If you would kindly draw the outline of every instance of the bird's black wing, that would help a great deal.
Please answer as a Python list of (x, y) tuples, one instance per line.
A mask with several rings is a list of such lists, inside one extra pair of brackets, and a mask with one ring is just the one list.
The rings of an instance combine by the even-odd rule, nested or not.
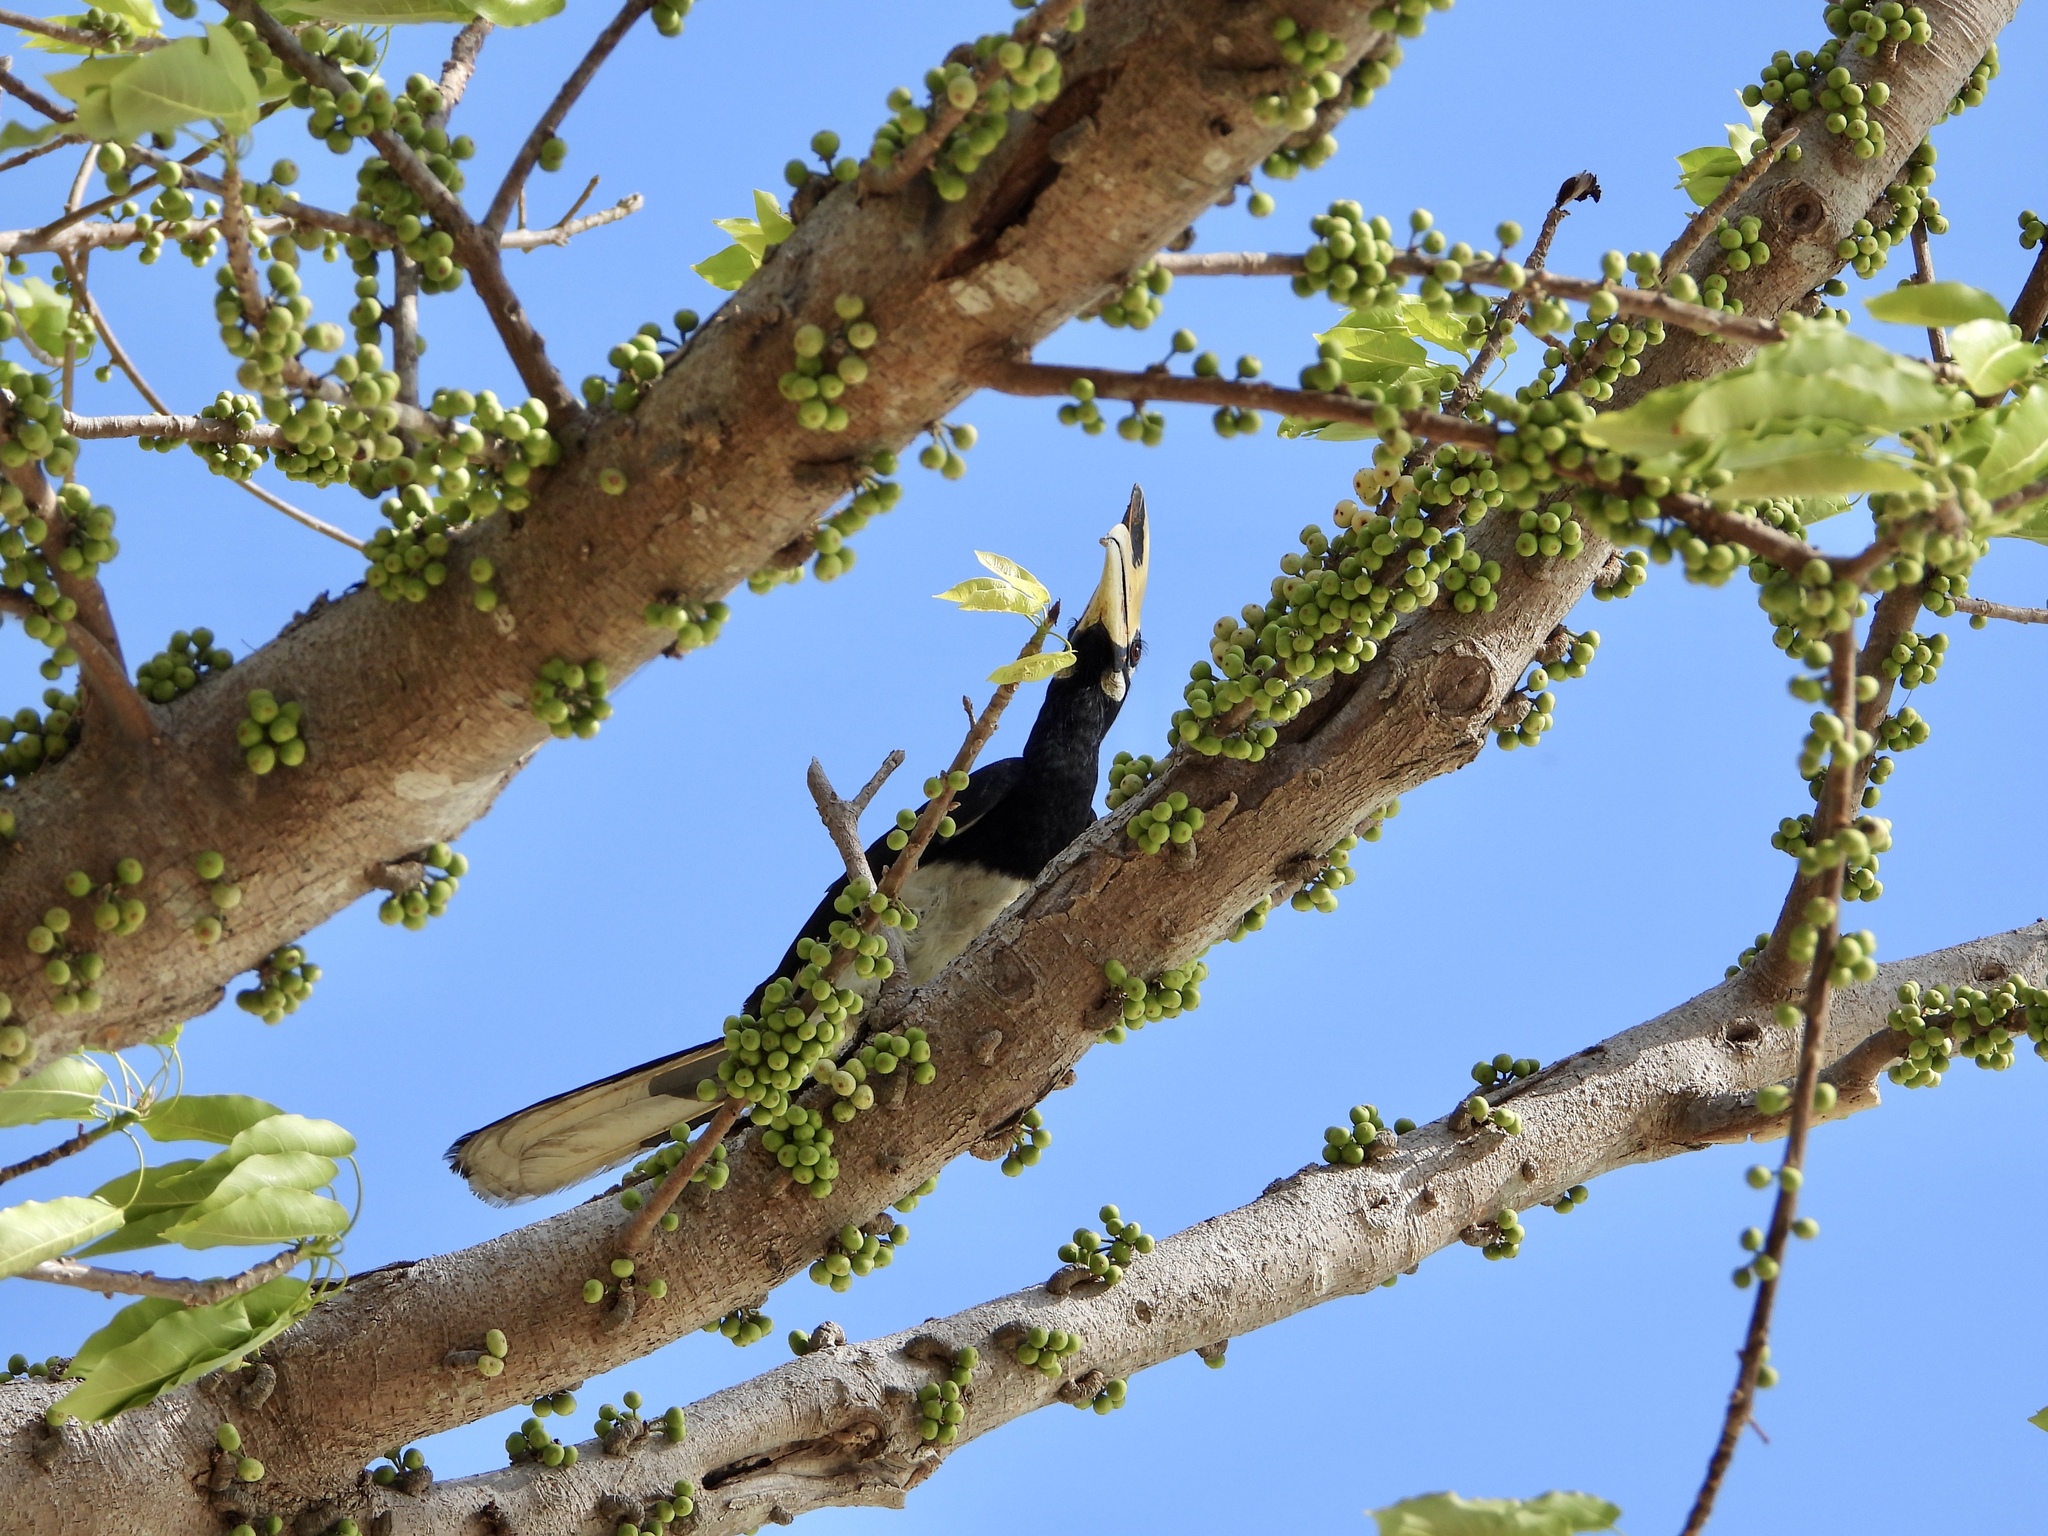
[[(717, 1104), (697, 1097), (698, 1083), (716, 1077), (726, 1049), (723, 1036), (545, 1099), (459, 1138), (447, 1151), (447, 1162), (481, 1198), (496, 1204), (512, 1204), (560, 1189), (622, 1164), (665, 1137), (671, 1125), (708, 1116)], [(1008, 758), (977, 770), (951, 810), (957, 835), (979, 820), (1016, 785), (1022, 761)], [(847, 885), (843, 874), (829, 889), (800, 932), (799, 938), (824, 938), (836, 914), (833, 904)], [(895, 860), (883, 837), (868, 847), (867, 857), (878, 878)], [(774, 975), (793, 975), (799, 964), (794, 941)], [(758, 1016), (761, 995), (772, 975), (748, 998), (744, 1011)], [(945, 862), (945, 843), (935, 841), (924, 862)]]

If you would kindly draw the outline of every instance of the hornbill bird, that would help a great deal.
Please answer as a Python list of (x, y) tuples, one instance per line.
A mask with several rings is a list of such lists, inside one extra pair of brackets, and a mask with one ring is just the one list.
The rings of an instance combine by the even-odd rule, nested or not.
[[(1021, 755), (978, 767), (952, 806), (953, 833), (929, 845), (900, 895), (918, 921), (903, 933), (908, 982), (920, 986), (959, 954), (1093, 821), (1100, 746), (1119, 711), (1141, 651), (1139, 620), (1149, 566), (1149, 539), (1143, 495), (1135, 486), (1124, 516), (1102, 541), (1106, 552), (1101, 583), (1067, 638), (1075, 663), (1053, 677)], [(625, 1163), (665, 1139), (672, 1125), (709, 1116), (717, 1106), (697, 1098), (698, 1083), (715, 1075), (727, 1049), (723, 1036), (536, 1103), (456, 1140), (445, 1156), (478, 1196), (494, 1204), (512, 1204), (558, 1190)], [(847, 880), (842, 873), (811, 915), (798, 939), (825, 939)], [(867, 848), (868, 863), (878, 880), (897, 856), (882, 839)], [(794, 941), (774, 976), (792, 976), (802, 963)], [(765, 979), (742, 1011), (758, 1017)], [(848, 982), (871, 998), (877, 982)]]

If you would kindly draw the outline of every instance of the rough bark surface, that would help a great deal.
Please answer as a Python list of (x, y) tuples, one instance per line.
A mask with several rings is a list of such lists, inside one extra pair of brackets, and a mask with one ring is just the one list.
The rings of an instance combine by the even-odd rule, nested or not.
[[(267, 1497), (290, 1509), (348, 1490), (371, 1455), (634, 1359), (768, 1290), (812, 1261), (843, 1222), (864, 1220), (962, 1152), (996, 1137), (1064, 1078), (1113, 1014), (1099, 968), (1110, 957), (1148, 975), (1214, 943), (1252, 903), (1313, 873), (1315, 857), (1378, 805), (1472, 759), (1495, 709), (1605, 558), (1597, 539), (1578, 562), (1518, 561), (1506, 519), (1491, 520), (1478, 542), (1510, 572), (1492, 615), (1418, 614), (1356, 678), (1335, 678), (1261, 763), (1176, 761), (1167, 784), (1210, 812), (1193, 860), (1138, 856), (1121, 830), (1129, 807), (1085, 836), (1008, 915), (892, 1021), (928, 1030), (939, 1080), (881, 1105), (842, 1132), (842, 1178), (823, 1202), (795, 1189), (751, 1143), (738, 1149), (727, 1190), (685, 1196), (682, 1228), (641, 1260), (671, 1291), (608, 1330), (576, 1292), (605, 1265), (624, 1215), (600, 1200), (475, 1248), (366, 1275), (266, 1352), (278, 1387), (260, 1413), (234, 1413), (233, 1383), (215, 1379), (88, 1433), (45, 1474), (14, 1461), (0, 1532), (123, 1529), (145, 1500), (163, 1536), (218, 1528), (202, 1493), (176, 1500), (225, 1415), (263, 1448)], [(1043, 186), (1027, 213), (995, 220), (982, 252), (958, 228), (945, 238), (972, 278), (927, 263), (903, 279), (904, 218), (833, 195), (698, 345), (708, 349), (628, 421), (603, 426), (522, 526), (487, 530), (519, 627), (487, 643), (434, 607), (400, 612), (358, 595), (285, 637), (238, 678), (306, 700), (302, 669), (386, 733), (325, 748), (294, 785), (259, 788), (260, 816), (221, 805), (215, 779), (191, 781), (169, 809), (220, 831), (189, 846), (259, 847), (272, 865), (238, 866), (255, 904), (295, 902), (301, 919), (244, 946), (252, 957), (365, 887), (350, 859), (395, 858), (479, 812), (539, 738), (518, 691), (546, 654), (641, 660), (653, 643), (634, 628), (651, 571), (716, 571), (688, 594), (720, 591), (831, 499), (847, 465), (800, 460), (830, 442), (795, 437), (771, 382), (782, 366), (782, 311), (806, 319), (840, 290), (867, 293), (907, 379), (914, 361), (954, 372), (896, 396), (871, 383), (858, 405), (892, 424), (868, 442), (897, 441), (970, 387), (975, 353), (1031, 338), (1136, 261), (1232, 179), (1253, 75), (1210, 73), (1213, 38), (1255, 38), (1218, 22), (1241, 7), (1102, 6), (1061, 101), (1093, 101), (1098, 131), (1057, 164), (1036, 137)], [(1737, 281), (1750, 314), (1776, 314), (1834, 269), (1833, 242), (1868, 207), (2010, 15), (2011, 3), (1932, 5), (1938, 46), (1903, 63), (1884, 113), (1893, 158), (1860, 162), (1823, 145), (1763, 178), (1739, 211), (1761, 216), (1775, 259)], [(160, 1007), (116, 1003), (116, 1030), (154, 1029), (221, 977), (167, 953)], [(493, 1381), (456, 1374), (441, 1361), (495, 1326), (515, 1341), (507, 1371)], [(1737, 348), (1679, 335), (1656, 355), (1673, 377), (1738, 362)], [(214, 774), (230, 773), (232, 704), (200, 692), (177, 708), (213, 710)], [(0, 1407), (0, 1445), (28, 1449), (38, 1403), (18, 1397)], [(51, 775), (45, 794), (111, 793), (105, 764)], [(633, 488), (613, 502), (590, 487), (605, 463), (624, 466)], [(1146, 18), (1143, 88), (1134, 99), (1121, 69)], [(916, 252), (972, 209), (932, 209)], [(631, 620), (577, 632), (570, 615), (614, 611)], [(347, 657), (373, 658), (360, 689), (339, 674)], [(1006, 294), (1014, 270), (1038, 286), (1029, 301)], [(1189, 145), (1170, 145), (1149, 126), (1169, 118)], [(738, 437), (738, 400), (764, 400)], [(980, 1044), (998, 1013), (1004, 1038), (993, 1053)], [(44, 850), (49, 884), (72, 864)], [(1448, 1145), (1432, 1178), (1461, 1168)], [(308, 701), (316, 739), (328, 704)]]
[[(828, 191), (743, 290), (717, 312), (633, 415), (599, 417), (551, 473), (526, 513), (496, 518), (459, 544), (452, 570), (481, 554), (497, 566), (501, 609), (486, 617), (448, 591), (423, 604), (387, 603), (369, 589), (320, 600), (230, 675), (152, 712), (161, 743), (151, 752), (122, 748), (93, 711), (82, 742), (62, 765), (32, 776), (15, 799), (22, 833), (7, 855), (0, 933), (25, 933), (70, 870), (141, 858), (153, 921), (110, 949), (100, 1014), (55, 1016), (33, 955), (0, 944), (0, 982), (49, 1057), (79, 1045), (131, 1045), (214, 1005), (226, 981), (369, 891), (371, 868), (461, 832), (549, 737), (527, 708), (528, 689), (547, 658), (602, 659), (620, 677), (657, 656), (668, 638), (640, 617), (658, 593), (702, 602), (722, 595), (805, 532), (852, 485), (859, 456), (905, 443), (972, 392), (976, 354), (1035, 343), (1180, 233), (1285, 137), (1252, 121), (1251, 102), (1286, 73), (1259, 9), (1229, 0), (1104, 0), (1065, 47), (1063, 93), (984, 164), (964, 202), (942, 203), (922, 177), (899, 196), (872, 196), (849, 184)], [(776, 389), (798, 324), (825, 320), (838, 294), (861, 294), (882, 333), (869, 382), (849, 396), (854, 427), (837, 437), (803, 430)], [(244, 771), (232, 734), (247, 690), (263, 686), (304, 706), (307, 764), (259, 778)], [(203, 849), (221, 851), (247, 893), (223, 942), (201, 950), (188, 929), (209, 908), (190, 861)], [(1358, 6), (1309, 5), (1356, 58), (1385, 43)], [(623, 495), (598, 490), (605, 469), (626, 475)]]
[[(574, 1469), (527, 1466), (435, 1484), (418, 1496), (374, 1487), (364, 1475), (335, 1488), (327, 1519), (343, 1513), (391, 1536), (471, 1536), (495, 1524), (526, 1536), (600, 1536), (685, 1478), (699, 1487), (693, 1536), (728, 1536), (833, 1504), (896, 1507), (951, 1454), (919, 1440), (915, 1391), (943, 1378), (951, 1351), (973, 1344), (983, 1357), (967, 1395), (963, 1442), (1056, 1401), (1082, 1406), (1101, 1383), (1212, 1346), (1335, 1298), (1366, 1293), (1455, 1243), (1484, 1243), (1499, 1212), (1528, 1210), (1608, 1171), (1725, 1143), (1781, 1135), (1785, 1116), (1760, 1117), (1754, 1091), (1794, 1072), (1800, 1039), (1735, 980), (1556, 1063), (1499, 1098), (1521, 1116), (1521, 1134), (1463, 1128), (1449, 1115), (1402, 1137), (1391, 1155), (1348, 1170), (1314, 1164), (1274, 1183), (1260, 1199), (1163, 1240), (1112, 1290), (1084, 1285), (1057, 1295), (1042, 1283), (882, 1339), (822, 1349), (689, 1406), (683, 1444), (649, 1437), (618, 1458), (586, 1441)], [(1830, 1019), (1823, 1056), (1845, 1078), (1832, 1120), (1877, 1104), (1868, 1082), (1893, 1056), (1887, 1016), (1898, 983), (1991, 985), (2012, 973), (2037, 978), (2048, 971), (2048, 922), (1885, 966), (1876, 980), (1844, 991)], [(107, 1501), (143, 1496), (149, 1477), (190, 1479), (206, 1467), (205, 1451), (171, 1439), (113, 1445), (126, 1420), (106, 1431), (72, 1432), (52, 1474)], [(1087, 1342), (1057, 1383), (1014, 1363), (1007, 1348), (1020, 1324), (1079, 1332)], [(9, 1392), (9, 1418), (43, 1408), (62, 1388), (26, 1383)], [(275, 1456), (261, 1426), (220, 1394), (219, 1414), (236, 1420), (258, 1455)], [(242, 1512), (292, 1512), (264, 1488), (250, 1490)], [(2, 1529), (98, 1529), (4, 1523)], [(162, 1447), (139, 1466), (132, 1453)]]

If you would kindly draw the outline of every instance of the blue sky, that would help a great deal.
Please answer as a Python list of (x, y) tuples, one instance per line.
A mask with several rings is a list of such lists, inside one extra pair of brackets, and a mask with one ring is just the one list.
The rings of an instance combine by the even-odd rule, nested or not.
[[(929, 601), (995, 548), (1077, 598), (1100, 567), (1095, 540), (1142, 481), (1158, 543), (1141, 671), (1109, 747), (1153, 752), (1214, 618), (1258, 597), (1299, 528), (1347, 494), (1355, 447), (1215, 439), (1201, 410), (1175, 411), (1160, 450), (1059, 429), (1050, 403), (977, 398), (957, 413), (982, 431), (960, 483), (906, 467), (903, 506), (861, 535), (851, 577), (748, 596), (716, 647), (633, 678), (599, 739), (550, 746), (460, 844), (474, 868), (449, 914), (418, 935), (380, 928), (365, 901), (306, 938), (327, 976), (309, 1007), (273, 1030), (230, 1008), (189, 1028), (183, 1059), (195, 1091), (251, 1091), (359, 1134), (369, 1202), (348, 1254), (357, 1269), (472, 1242), (573, 1202), (574, 1193), (508, 1215), (477, 1203), (438, 1163), (450, 1138), (523, 1102), (706, 1036), (771, 965), (835, 865), (801, 782), (813, 753), (847, 786), (894, 746), (911, 753), (905, 793), (957, 744), (957, 700), (1016, 645), (1007, 623)], [(854, 1336), (890, 1331), (1042, 1278), (1060, 1241), (1107, 1199), (1161, 1234), (1242, 1202), (1316, 1154), (1322, 1127), (1360, 1099), (1425, 1119), (1451, 1100), (1475, 1055), (1561, 1056), (1706, 988), (1773, 913), (1789, 868), (1767, 837), (1807, 800), (1792, 768), (1804, 717), (1746, 582), (1707, 592), (1660, 570), (1634, 600), (1587, 608), (1606, 642), (1539, 751), (1498, 754), (1412, 795), (1333, 916), (1279, 913), (1260, 936), (1214, 953), (1201, 1011), (1092, 1056), (1046, 1110), (1056, 1145), (1020, 1180), (970, 1160), (948, 1171), (897, 1263), (836, 1297), (800, 1278), (771, 1299), (777, 1335), (747, 1352), (696, 1334), (578, 1395), (686, 1402), (782, 1359), (781, 1331), (834, 1317)], [(1632, 1532), (1676, 1527), (1714, 1435), (1748, 1301), (1728, 1284), (1739, 1230), (1762, 1213), (1735, 1148), (1608, 1176), (1569, 1220), (1535, 1210), (1517, 1262), (1449, 1251), (1392, 1291), (1333, 1304), (1237, 1342), (1222, 1373), (1182, 1359), (1134, 1380), (1128, 1409), (1102, 1419), (1056, 1407), (964, 1449), (898, 1513), (828, 1512), (818, 1529), (1036, 1531), (1049, 1504), (1151, 1528), (1364, 1530), (1363, 1509), (1438, 1487), (1495, 1497), (1581, 1487), (1617, 1501)], [(1770, 1392), (1725, 1493), (1722, 1526), (1751, 1533), (2013, 1528), (2039, 1488), (2048, 1441), (2024, 1419), (2048, 1400), (2042, 1334), (2007, 1322), (2048, 1256), (2028, 1213), (2041, 1146), (2039, 1062), (2002, 1079), (1967, 1070), (1817, 1137), (1806, 1205), (1825, 1228), (1787, 1267)], [(1506, 216), (1532, 227), (1561, 178), (1591, 167), (1607, 193), (1566, 222), (1553, 265), (1586, 272), (1608, 246), (1662, 248), (1687, 214), (1672, 156), (1715, 141), (1770, 52), (1820, 41), (1819, 6), (1467, 0), (1432, 26), (1323, 172), (1274, 187), (1274, 218), (1221, 209), (1199, 227), (1198, 249), (1300, 248), (1307, 216), (1341, 196), (1398, 219), (1417, 204), (1478, 246)], [(915, 82), (967, 29), (1003, 25), (1006, 7), (842, 2), (704, 3), (676, 42), (642, 31), (570, 122), (568, 168), (535, 184), (534, 221), (552, 220), (593, 173), (600, 203), (640, 190), (648, 208), (627, 223), (509, 264), (561, 367), (577, 378), (638, 323), (719, 298), (687, 270), (820, 126), (862, 147), (891, 84)], [(1914, 701), (1935, 731), (1892, 780), (1885, 900), (1862, 915), (1893, 959), (2040, 917), (2041, 632), (1957, 624), (1941, 683)], [(358, 561), (206, 477), (197, 460), (94, 449), (81, 475), (120, 512), (123, 553), (105, 578), (132, 657), (201, 622), (241, 655), (312, 598), (357, 580)], [(2026, 271), (2014, 214), (2048, 198), (2020, 151), (2048, 134), (2041, 15), (2013, 28), (1987, 105), (1940, 129), (1941, 273), (2012, 294)], [(1289, 378), (1334, 312), (1271, 281), (1182, 282), (1147, 336), (1070, 326), (1041, 356), (1139, 365), (1181, 324), (1226, 357), (1252, 350)], [(169, 257), (154, 271), (102, 256), (95, 289), (157, 387), (190, 410), (228, 381), (211, 320), (212, 279)], [(553, 25), (491, 39), (461, 124), (482, 146), (472, 186), (488, 185), (582, 40), (609, 12), (580, 2)], [(512, 389), (511, 375), (468, 294), (429, 303), (427, 383)], [(65, 1350), (109, 1310), (98, 1298), (15, 1285), (0, 1310), (0, 1352)], [(1320, 1058), (1327, 1095), (1239, 1114), (1241, 1062), (1261, 1049)], [(2048, 554), (2002, 544), (1975, 577), (1980, 594), (2030, 604), (2048, 596)], [(442, 1477), (497, 1465), (510, 1415), (427, 1444)], [(261, 151), (299, 159), (308, 200), (347, 203), (345, 163), (283, 131)], [(62, 196), (68, 164), (10, 175), (7, 222), (29, 222)], [(362, 535), (375, 525), (368, 502), (292, 487), (293, 497)], [(402, 38), (389, 78), (437, 62), (447, 29)], [(17, 705), (41, 690), (13, 630), (0, 643)], [(346, 309), (339, 266), (311, 284), (326, 316)], [(40, 1198), (74, 1187), (69, 1169), (7, 1191)], [(869, 656), (857, 712), (832, 677)], [(120, 385), (87, 390), (85, 409), (134, 409)], [(1946, 1450), (1872, 1476), (1913, 1441)], [(7, 1132), (0, 1161), (41, 1144)]]

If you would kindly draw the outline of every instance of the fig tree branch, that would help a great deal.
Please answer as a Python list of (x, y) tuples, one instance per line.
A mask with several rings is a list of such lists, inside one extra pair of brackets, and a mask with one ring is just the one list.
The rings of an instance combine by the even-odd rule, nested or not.
[[(728, 1536), (834, 1505), (897, 1506), (961, 1444), (1056, 1403), (1086, 1402), (1091, 1387), (1217, 1345), (1336, 1298), (1366, 1295), (1442, 1251), (1474, 1242), (1502, 1211), (1529, 1212), (1605, 1172), (1733, 1142), (1784, 1135), (1787, 1117), (1758, 1110), (1757, 1090), (1791, 1075), (1802, 1058), (1800, 1032), (1780, 1026), (1735, 980), (1552, 1065), (1512, 1091), (1522, 1131), (1455, 1129), (1449, 1115), (1375, 1144), (1360, 1167), (1312, 1165), (1274, 1183), (1259, 1199), (1167, 1238), (1127, 1266), (1122, 1284), (1056, 1293), (1043, 1282), (879, 1339), (826, 1347), (687, 1406), (683, 1442), (651, 1441), (624, 1459), (587, 1442), (575, 1467), (542, 1472), (525, 1467), (439, 1482), (416, 1500), (373, 1488), (351, 1495), (348, 1511), (364, 1525), (388, 1508), (417, 1536), (462, 1536), (475, 1509), (489, 1506), (521, 1536), (574, 1536), (609, 1499), (649, 1505), (681, 1478), (697, 1485), (694, 1536)], [(1905, 1038), (1886, 1023), (1899, 982), (1979, 984), (2012, 973), (2039, 976), (2048, 962), (2048, 923), (1885, 966), (1874, 981), (1845, 989), (1818, 1031), (1824, 1059), (1865, 1085), (1838, 1098), (1829, 1120), (1876, 1105), (1867, 1080), (1900, 1054)], [(920, 1440), (915, 1396), (966, 1345), (980, 1351), (957, 1444), (942, 1449)], [(1079, 1333), (1085, 1344), (1056, 1383), (1011, 1359), (1018, 1330), (1034, 1326)], [(1571, 1224), (1545, 1222), (1530, 1241), (1572, 1242)], [(1342, 1096), (1370, 1091), (1361, 1083), (1331, 1086), (1330, 1117)], [(1305, 1152), (1318, 1140), (1312, 1117), (1301, 1128)], [(1501, 1264), (1497, 1283), (1518, 1283), (1513, 1264)], [(1130, 1402), (1143, 1412), (1146, 1387), (1137, 1381)]]
[(302, 1259), (305, 1245), (296, 1245), (232, 1277), (198, 1280), (158, 1275), (150, 1271), (137, 1272), (110, 1270), (67, 1259), (46, 1260), (22, 1272), (20, 1278), (89, 1290), (109, 1296), (119, 1294), (173, 1299), (189, 1307), (210, 1306), (250, 1291), (296, 1267)]

